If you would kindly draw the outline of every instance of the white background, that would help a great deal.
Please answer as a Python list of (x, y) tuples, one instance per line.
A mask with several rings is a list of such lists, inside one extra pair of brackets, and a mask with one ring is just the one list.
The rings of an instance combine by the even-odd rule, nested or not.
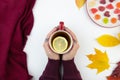
[[(26, 52), (28, 56), (27, 55), (29, 73), (34, 76), (33, 79), (34, 80), (38, 80), (39, 78), (42, 74), (43, 70), (44, 70), (47, 63), (47, 59), (48, 59), (45, 53), (43, 46), (44, 40), (46, 37), (47, 33), (60, 23), (58, 22), (60, 21), (64, 21), (65, 25), (75, 33), (78, 39), (80, 46), (80, 47), (76, 56), (75, 57), (75, 62), (77, 67), (80, 72), (83, 79), (84, 80), (106, 80), (106, 78), (105, 77), (111, 74), (112, 71), (116, 66), (115, 62), (116, 64), (119, 60), (120, 62), (120, 45), (119, 45), (115, 47), (107, 48), (102, 46), (97, 43), (95, 39), (100, 36), (104, 34), (109, 34), (117, 37), (117, 33), (120, 32), (120, 27), (112, 28), (111, 29), (103, 28), (100, 27), (94, 23), (90, 19), (87, 14), (86, 10), (85, 5), (80, 9), (77, 8), (75, 2), (75, 0), (37, 0), (33, 10), (35, 19), (33, 28), (30, 36), (28, 36), (28, 40), (25, 48), (25, 52)], [(109, 59), (110, 59), (110, 67), (109, 69), (104, 71), (99, 74), (96, 74), (96, 69), (92, 69), (85, 67), (92, 62), (85, 56), (92, 53), (94, 54), (95, 53), (94, 48), (104, 51), (102, 52), (107, 51)]]

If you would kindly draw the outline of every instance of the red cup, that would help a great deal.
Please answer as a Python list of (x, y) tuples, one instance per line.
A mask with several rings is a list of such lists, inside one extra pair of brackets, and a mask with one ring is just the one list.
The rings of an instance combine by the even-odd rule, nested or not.
[[(64, 54), (70, 51), (72, 47), (73, 43), (73, 40), (71, 35), (66, 31), (65, 30), (64, 22), (60, 22), (59, 27), (58, 25), (58, 30), (52, 33), (52, 35), (50, 37), (49, 41), (49, 45), (52, 51), (59, 54)], [(54, 44), (54, 40), (58, 38), (59, 37), (63, 37), (61, 38), (65, 40), (63, 41), (67, 41), (67, 46), (65, 50), (63, 51), (57, 51), (53, 45)], [(58, 45), (61, 45), (61, 43), (59, 44), (58, 42)], [(63, 42), (62, 44), (64, 45)]]

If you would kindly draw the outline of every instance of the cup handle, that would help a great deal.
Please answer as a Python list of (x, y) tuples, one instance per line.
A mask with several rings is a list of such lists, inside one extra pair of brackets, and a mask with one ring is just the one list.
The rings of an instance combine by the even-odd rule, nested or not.
[(64, 30), (65, 29), (64, 24), (65, 23), (61, 21), (59, 24), (59, 30)]

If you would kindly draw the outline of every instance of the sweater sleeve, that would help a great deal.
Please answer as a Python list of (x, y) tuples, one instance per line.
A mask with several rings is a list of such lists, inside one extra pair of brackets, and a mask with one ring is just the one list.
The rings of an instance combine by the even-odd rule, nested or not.
[(74, 62), (74, 58), (73, 60), (65, 61), (63, 61), (63, 68), (64, 72), (63, 76), (63, 80), (82, 80), (81, 76), (78, 70), (77, 69), (77, 68)]
[(60, 61), (58, 60), (53, 60), (49, 59), (45, 69), (42, 75), (39, 79), (40, 80), (60, 80), (60, 69), (59, 71), (60, 67), (59, 69), (60, 65)]

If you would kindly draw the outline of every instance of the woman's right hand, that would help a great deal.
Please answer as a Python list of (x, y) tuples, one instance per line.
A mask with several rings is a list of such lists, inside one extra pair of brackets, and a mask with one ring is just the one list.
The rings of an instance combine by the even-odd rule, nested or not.
[(67, 53), (63, 54), (62, 60), (67, 61), (68, 60), (72, 60), (76, 54), (78, 49), (79, 49), (79, 44), (77, 39), (75, 35), (71, 30), (66, 27), (65, 26), (65, 30), (72, 36), (73, 40), (73, 46), (71, 50)]

